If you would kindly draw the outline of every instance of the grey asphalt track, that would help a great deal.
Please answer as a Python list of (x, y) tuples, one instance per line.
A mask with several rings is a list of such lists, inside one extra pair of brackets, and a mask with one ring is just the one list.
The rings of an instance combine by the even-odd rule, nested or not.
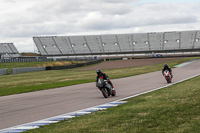
[[(102, 104), (106, 103), (127, 97), (136, 94), (146, 91), (161, 87), (167, 85), (165, 80), (160, 71), (154, 72), (125, 78), (117, 79), (112, 80), (113, 83), (116, 89), (117, 93), (116, 97), (112, 97), (105, 99), (102, 95), (100, 91), (95, 87), (95, 83), (88, 83), (79, 85), (75, 85), (67, 87), (63, 87), (54, 89), (35, 92), (6, 96), (0, 97), (0, 129), (2, 129), (31, 122), (71, 112)], [(172, 82), (176, 82), (195, 75), (200, 73), (200, 59), (188, 65), (178, 68), (173, 68), (173, 73), (174, 77)]]

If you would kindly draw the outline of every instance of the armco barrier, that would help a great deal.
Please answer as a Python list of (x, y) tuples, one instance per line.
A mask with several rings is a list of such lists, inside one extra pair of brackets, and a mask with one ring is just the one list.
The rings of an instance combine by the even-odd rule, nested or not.
[(0, 75), (4, 75), (8, 74), (8, 69), (6, 68), (4, 69), (0, 69)]
[(13, 58), (3, 59), (0, 58), (0, 63), (7, 63), (22, 62), (40, 62), (55, 61), (90, 61), (94, 59), (90, 57), (80, 58), (59, 58), (47, 57), (49, 58), (45, 57), (11, 57)]
[(101, 60), (92, 61), (84, 63), (76, 64), (74, 64), (66, 66), (48, 66), (47, 65), (46, 70), (56, 70), (67, 69), (81, 67), (94, 64), (98, 63), (103, 61), (103, 59), (99, 59)]
[(23, 68), (12, 68), (11, 70), (11, 74), (15, 74), (19, 73), (30, 72), (41, 71), (45, 71), (46, 69), (46, 67), (25, 67)]
[[(73, 68), (85, 66), (98, 63), (103, 61), (103, 59), (99, 59), (101, 60), (97, 60), (84, 63), (76, 64), (74, 64), (66, 66), (55, 66), (39, 67), (30, 67), (16, 68), (12, 68), (11, 70), (11, 74), (14, 74), (28, 72), (33, 72), (38, 71), (53, 70), (68, 69)], [(3, 75), (8, 74), (8, 70), (7, 68), (5, 69), (0, 69), (0, 75)]]

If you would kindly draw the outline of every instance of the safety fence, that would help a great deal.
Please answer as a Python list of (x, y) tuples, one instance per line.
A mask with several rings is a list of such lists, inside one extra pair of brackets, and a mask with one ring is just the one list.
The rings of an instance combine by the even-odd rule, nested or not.
[[(103, 59), (98, 59), (100, 60), (91, 61), (83, 63), (69, 65), (63, 66), (55, 66), (39, 67), (28, 67), (16, 68), (12, 68), (11, 71), (10, 75), (11, 74), (15, 74), (29, 72), (43, 71), (48, 70), (54, 70), (69, 69), (74, 68), (81, 67), (94, 64), (99, 63), (103, 61)], [(0, 75), (4, 75), (9, 74), (8, 71), (8, 69), (6, 68), (4, 69), (0, 69)]]
[(0, 69), (0, 75), (4, 75), (8, 74), (8, 68), (4, 68), (6, 69)]
[(0, 59), (0, 63), (9, 63), (24, 62), (41, 62), (52, 61), (52, 59), (42, 58), (33, 58), (29, 57), (31, 58), (14, 58)]
[(19, 73), (30, 72), (41, 71), (45, 71), (46, 69), (46, 67), (24, 67), (22, 68), (12, 68), (11, 70), (11, 74), (15, 74)]
[(24, 62), (41, 62), (56, 61), (90, 61), (95, 59), (90, 57), (86, 57), (78, 58), (79, 57), (75, 58), (77, 57), (71, 58), (67, 58), (59, 57), (61, 58), (57, 57), (20, 57), (16, 58), (12, 57), (14, 58), (0, 59), (0, 63), (9, 63)]

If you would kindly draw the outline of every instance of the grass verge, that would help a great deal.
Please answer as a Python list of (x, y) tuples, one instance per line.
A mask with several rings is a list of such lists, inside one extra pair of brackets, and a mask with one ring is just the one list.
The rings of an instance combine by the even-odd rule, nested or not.
[(84, 116), (82, 116), (46, 126), (40, 127), (42, 128), (27, 131), (26, 133), (80, 133), (78, 132), (85, 133), (114, 133), (154, 133), (158, 133), (162, 132), (167, 133), (196, 133), (200, 131), (200, 112), (199, 114), (200, 106), (200, 85), (200, 76), (194, 78), (172, 86), (133, 98), (129, 99), (125, 104), (102, 111), (94, 112), (91, 114)]
[[(91, 82), (95, 81), (96, 75), (95, 71), (83, 71), (75, 69), (69, 69), (65, 70), (58, 70), (46, 71), (36, 72), (24, 73), (12, 75), (6, 75), (0, 76), (0, 96), (2, 96), (16, 94), (41, 90), (54, 88), (78, 84)], [(171, 66), (177, 65), (184, 62), (195, 59), (198, 59), (196, 58), (186, 58), (177, 60), (173, 61), (167, 62), (161, 64), (157, 64), (149, 66), (137, 67), (130, 68), (116, 69), (108, 69), (103, 71), (107, 74), (108, 74), (111, 79), (113, 79), (131, 76), (147, 73), (157, 71), (161, 71), (163, 64), (168, 63), (170, 67)]]

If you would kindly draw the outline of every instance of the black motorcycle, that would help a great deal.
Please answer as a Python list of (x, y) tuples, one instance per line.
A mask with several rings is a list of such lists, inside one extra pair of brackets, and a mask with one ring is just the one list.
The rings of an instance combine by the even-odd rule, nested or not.
[(97, 86), (100, 90), (105, 98), (108, 98), (110, 95), (115, 96), (116, 94), (116, 90), (113, 91), (111, 86), (108, 82), (107, 80), (99, 78), (97, 84)]

